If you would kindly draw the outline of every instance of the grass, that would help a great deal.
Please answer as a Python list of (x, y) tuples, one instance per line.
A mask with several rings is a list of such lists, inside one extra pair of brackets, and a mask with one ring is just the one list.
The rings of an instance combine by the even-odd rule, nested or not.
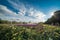
[(21, 26), (16, 26), (8, 24), (0, 24), (0, 40), (60, 40), (60, 27), (56, 26), (53, 26), (45, 24), (39, 24), (35, 27), (34, 28), (32, 27), (33, 28), (29, 27)]

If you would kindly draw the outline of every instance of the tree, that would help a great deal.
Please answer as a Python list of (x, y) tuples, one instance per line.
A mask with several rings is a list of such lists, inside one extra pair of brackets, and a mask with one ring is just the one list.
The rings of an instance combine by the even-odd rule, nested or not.
[(58, 23), (60, 24), (60, 10), (57, 11), (53, 13), (55, 14), (44, 23), (50, 24), (54, 23), (54, 26), (57, 22)]

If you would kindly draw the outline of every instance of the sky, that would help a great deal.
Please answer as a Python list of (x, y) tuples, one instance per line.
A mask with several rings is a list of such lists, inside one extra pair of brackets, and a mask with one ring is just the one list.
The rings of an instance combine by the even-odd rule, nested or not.
[(14, 21), (21, 22), (32, 22), (36, 23), (41, 22), (45, 22), (48, 18), (52, 17), (55, 11), (60, 10), (60, 0), (0, 0), (0, 18), (4, 20)]

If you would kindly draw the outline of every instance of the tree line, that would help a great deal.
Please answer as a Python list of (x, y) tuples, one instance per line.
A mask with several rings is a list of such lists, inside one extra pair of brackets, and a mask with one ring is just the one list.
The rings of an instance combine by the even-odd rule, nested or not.
[(46, 22), (44, 23), (49, 24), (57, 25), (55, 24), (59, 25), (60, 23), (60, 10), (56, 11), (55, 11), (53, 16), (46, 21)]

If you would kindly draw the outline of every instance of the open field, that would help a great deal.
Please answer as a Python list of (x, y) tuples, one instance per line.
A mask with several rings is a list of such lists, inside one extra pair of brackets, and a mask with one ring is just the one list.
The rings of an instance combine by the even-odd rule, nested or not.
[(48, 25), (46, 24), (39, 24), (36, 26), (35, 27), (31, 26), (32, 27), (28, 26), (30, 27), (24, 26), (18, 26), (14, 24), (13, 25), (9, 24), (0, 24), (0, 40), (60, 40), (60, 27)]

